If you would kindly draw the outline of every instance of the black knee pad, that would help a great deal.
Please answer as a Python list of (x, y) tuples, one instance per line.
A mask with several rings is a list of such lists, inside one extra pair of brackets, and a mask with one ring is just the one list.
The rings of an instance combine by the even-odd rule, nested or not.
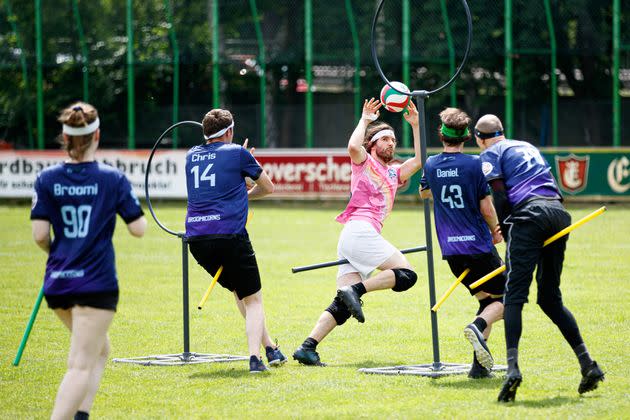
[(337, 325), (341, 325), (345, 323), (351, 316), (351, 314), (345, 304), (339, 301), (335, 298), (329, 307), (325, 311), (329, 312), (333, 317), (337, 323)]
[(414, 271), (404, 268), (399, 269), (391, 269), (394, 273), (395, 277), (395, 286), (391, 289), (396, 292), (400, 292), (405, 291), (409, 289), (416, 283), (417, 279), (417, 275)]
[(503, 302), (503, 298), (502, 296), (500, 297), (488, 297), (481, 300), (479, 300), (479, 308), (476, 314), (477, 315), (481, 314), (486, 307), (495, 302)]

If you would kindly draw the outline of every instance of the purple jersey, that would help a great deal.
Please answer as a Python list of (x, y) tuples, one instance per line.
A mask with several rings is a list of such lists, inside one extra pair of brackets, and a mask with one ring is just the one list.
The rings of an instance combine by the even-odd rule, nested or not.
[(421, 183), (422, 189), (430, 189), (433, 195), (436, 231), (443, 256), (462, 255), (471, 255), (489, 253), (493, 249), (492, 238), (488, 227), (480, 211), (480, 201), (489, 194), (489, 188), (481, 169), (481, 162), (479, 157), (460, 153), (442, 153), (438, 155), (429, 157), (425, 163)]
[(506, 186), (509, 203), (513, 208), (519, 204), (533, 198), (561, 199), (562, 198), (551, 172), (551, 168), (537, 148), (526, 142), (514, 140), (501, 140), (481, 153), (482, 169), (487, 181), (502, 178)]
[(117, 292), (118, 288), (112, 239), (116, 221), (116, 214), (120, 214), (127, 224), (144, 215), (129, 182), (123, 173), (112, 167), (96, 162), (86, 162), (76, 164), (66, 163), (53, 166), (42, 171), (35, 180), (31, 219), (48, 220), (52, 225), (53, 237), (47, 262), (44, 283), (44, 294), (49, 295), (59, 295), (71, 293)]
[(249, 151), (239, 145), (228, 143), (216, 142), (193, 147), (188, 151), (186, 159), (186, 172), (188, 199), (188, 208), (186, 218), (186, 236), (191, 237), (220, 234), (244, 234), (248, 210), (248, 198), (245, 180), (245, 176), (257, 180), (263, 170)]

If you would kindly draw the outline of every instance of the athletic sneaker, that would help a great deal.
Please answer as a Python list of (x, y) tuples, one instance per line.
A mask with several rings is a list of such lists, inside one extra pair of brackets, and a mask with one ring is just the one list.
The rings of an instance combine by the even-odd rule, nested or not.
[(494, 376), (490, 370), (483, 367), (474, 357), (468, 376), (469, 378), (474, 379), (493, 378)]
[(326, 365), (320, 361), (319, 355), (315, 349), (311, 348), (306, 348), (301, 345), (297, 349), (293, 354), (293, 358), (301, 364), (312, 366), (319, 366), (324, 367)]
[(255, 374), (263, 372), (268, 371), (268, 369), (265, 365), (262, 360), (257, 357), (253, 355), (252, 355), (249, 362), (250, 368), (250, 374)]
[(502, 388), (498, 396), (498, 402), (510, 402), (515, 400), (516, 391), (522, 381), (522, 377), (519, 371), (512, 373), (508, 372), (505, 380), (502, 386)]
[(352, 316), (358, 320), (361, 323), (365, 322), (365, 318), (362, 309), (362, 304), (358, 295), (351, 286), (344, 286), (337, 290), (337, 298), (346, 305)]
[(471, 323), (464, 330), (464, 334), (466, 338), (472, 345), (478, 361), (484, 367), (489, 370), (491, 370), (494, 364), (493, 358), (487, 346), (483, 334), (479, 330), (476, 325)]
[(272, 367), (278, 367), (282, 365), (287, 362), (287, 358), (279, 349), (279, 347), (274, 348), (270, 347), (265, 347), (268, 364)]
[(599, 367), (595, 361), (593, 362), (586, 372), (585, 374), (583, 371), (583, 375), (577, 391), (581, 394), (597, 389), (599, 381), (604, 381), (604, 373)]

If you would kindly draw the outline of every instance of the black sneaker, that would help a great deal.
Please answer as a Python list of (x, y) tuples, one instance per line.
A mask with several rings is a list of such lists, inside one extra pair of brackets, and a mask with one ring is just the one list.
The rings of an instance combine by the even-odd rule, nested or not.
[(337, 299), (344, 303), (350, 312), (352, 316), (358, 320), (361, 323), (365, 322), (364, 315), (361, 306), (362, 305), (360, 299), (358, 295), (351, 286), (344, 286), (337, 290)]
[(268, 363), (271, 367), (278, 367), (282, 365), (287, 362), (287, 358), (279, 349), (279, 347), (274, 348), (270, 347), (266, 347), (266, 355)]
[(263, 372), (268, 371), (268, 369), (265, 365), (262, 360), (257, 357), (253, 355), (251, 356), (250, 357), (250, 363), (249, 361), (250, 369), (250, 374), (255, 374)]
[(489, 370), (479, 364), (475, 358), (471, 366), (471, 369), (468, 374), (468, 378), (474, 379), (493, 378), (494, 374)]
[(320, 366), (324, 367), (326, 365), (320, 361), (319, 355), (315, 349), (303, 347), (304, 346), (299, 346), (293, 354), (293, 358), (301, 364), (312, 366)]
[(522, 377), (520, 372), (512, 373), (508, 373), (504, 382), (501, 390), (498, 396), (498, 402), (511, 402), (515, 400), (516, 391), (522, 381)]
[(604, 373), (599, 367), (595, 361), (594, 361), (585, 373), (584, 372), (578, 389), (579, 395), (596, 389), (600, 381), (604, 382)]
[(464, 334), (466, 338), (472, 345), (478, 361), (485, 369), (491, 370), (494, 364), (493, 358), (487, 346), (483, 334), (479, 330), (476, 325), (471, 323), (464, 330)]

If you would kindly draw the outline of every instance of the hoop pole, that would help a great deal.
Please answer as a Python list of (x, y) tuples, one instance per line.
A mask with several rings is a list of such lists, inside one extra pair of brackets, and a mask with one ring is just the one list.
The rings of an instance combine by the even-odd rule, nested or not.
[(186, 238), (182, 237), (182, 272), (183, 294), (183, 357), (186, 361), (190, 358), (189, 343), (189, 294), (188, 269), (188, 246)]
[[(426, 248), (427, 268), (429, 280), (429, 287), (430, 309), (436, 304), (435, 283), (432, 239), (432, 233), (431, 210), (429, 199), (425, 198), (423, 201), (423, 207), (425, 231)], [(425, 113), (425, 99), (428, 95), (426, 92), (415, 95), (417, 106), (421, 133), (421, 159), (423, 163), (427, 161), (427, 135)], [(437, 313), (431, 310), (431, 324), (433, 352), (433, 370), (436, 371), (442, 369), (442, 363), (440, 362), (439, 345), (439, 339)]]
[(15, 358), (13, 362), (13, 366), (18, 366), (20, 362), (22, 355), (29, 337), (41, 304), (44, 294), (44, 289), (43, 285), (42, 285), (35, 303), (25, 330), (21, 341)]
[(466, 268), (464, 271), (449, 288), (445, 293), (440, 299), (437, 304), (433, 306), (431, 310), (436, 313), (438, 309), (439, 309), (444, 302), (461, 282), (467, 276), (470, 271), (470, 268)]
[[(292, 273), (295, 273), (334, 266), (348, 263), (349, 261), (346, 259), (341, 259), (339, 260), (333, 261), (304, 266), (296, 267), (292, 268)], [(406, 254), (411, 253), (425, 251), (427, 246), (421, 246), (417, 247), (400, 250), (401, 254)]]
[[(543, 247), (548, 245), (560, 238), (567, 235), (567, 234), (598, 216), (602, 214), (606, 211), (606, 207), (604, 206), (593, 212), (567, 227), (563, 229), (549, 238), (543, 243)], [(473, 289), (478, 287), (491, 279), (506, 270), (506, 266), (504, 265), (499, 267), (470, 285), (470, 288)]]

